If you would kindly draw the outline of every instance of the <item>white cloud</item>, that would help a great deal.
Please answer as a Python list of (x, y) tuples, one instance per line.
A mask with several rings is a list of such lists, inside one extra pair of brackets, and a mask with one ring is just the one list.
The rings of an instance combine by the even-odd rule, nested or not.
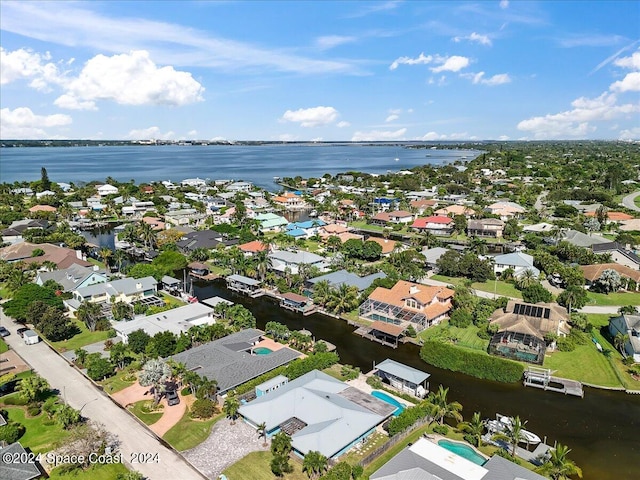
[(453, 56), (445, 58), (441, 66), (431, 68), (431, 72), (437, 73), (445, 71), (457, 72), (464, 68), (468, 66), (470, 62), (467, 57), (459, 56)]
[(398, 119), (399, 119), (399, 115), (395, 114), (390, 114), (385, 120), (385, 122), (392, 122)]
[(311, 139), (312, 142), (321, 142), (323, 141), (323, 137), (316, 137)]
[(295, 135), (291, 134), (282, 134), (278, 136), (278, 140), (285, 142), (295, 141), (299, 138)]
[(640, 127), (633, 127), (633, 128), (620, 131), (619, 134), (618, 139), (623, 140), (639, 140), (640, 138)]
[(128, 133), (127, 137), (133, 140), (147, 140), (151, 139), (160, 140), (167, 140), (172, 139), (176, 134), (172, 131), (164, 133), (161, 132), (159, 127), (153, 126), (148, 128), (142, 129), (136, 129), (132, 130)]
[(420, 55), (416, 58), (407, 57), (407, 56), (400, 57), (393, 61), (389, 68), (390, 70), (394, 70), (398, 68), (398, 66), (402, 64), (406, 65), (410, 65), (427, 64), (431, 63), (434, 59), (431, 55), (425, 56), (424, 53), (420, 53)]
[(339, 128), (345, 128), (350, 126), (351, 124), (349, 122), (345, 121), (341, 121), (336, 124), (336, 126)]
[(202, 95), (204, 88), (188, 72), (176, 71), (172, 66), (158, 67), (149, 57), (149, 53), (145, 51), (133, 51), (128, 54), (115, 55), (108, 57), (100, 54), (87, 61), (79, 75), (64, 85), (66, 92), (53, 103), (63, 108), (74, 108), (95, 109), (95, 102), (99, 100), (109, 100), (126, 105), (164, 105), (179, 106), (203, 100)]
[(58, 83), (60, 80), (60, 73), (57, 66), (53, 63), (49, 62), (51, 56), (48, 51), (44, 54), (39, 54), (27, 49), (20, 49), (9, 52), (0, 46), (0, 85), (4, 85), (16, 80), (32, 78), (30, 87), (40, 90), (46, 90), (50, 83)]
[(623, 80), (614, 82), (610, 87), (610, 90), (617, 92), (640, 91), (640, 72), (633, 72), (626, 75)]
[(326, 36), (318, 37), (315, 42), (317, 48), (324, 50), (330, 49), (345, 44), (355, 42), (358, 38), (351, 36), (330, 35)]
[(614, 62), (615, 65), (624, 68), (635, 70), (640, 70), (640, 51), (636, 51), (629, 57), (624, 57), (616, 59)]
[(187, 133), (187, 136), (194, 138), (196, 138), (198, 134), (198, 131), (196, 130), (192, 130)]
[(481, 72), (476, 73), (462, 74), (462, 77), (471, 79), (473, 84), (480, 84), (484, 85), (493, 86), (509, 83), (512, 81), (508, 74), (497, 74), (485, 79), (485, 72)]
[(353, 135), (351, 141), (356, 142), (374, 141), (395, 140), (403, 140), (407, 130), (406, 127), (395, 131), (391, 131), (375, 130), (367, 132), (356, 131)]
[(299, 123), (303, 127), (312, 127), (328, 125), (334, 122), (339, 117), (339, 113), (334, 107), (317, 106), (312, 108), (302, 109), (295, 110), (297, 111), (287, 110), (282, 116), (281, 121), (285, 121)]
[(510, 140), (510, 137), (506, 135), (502, 135), (498, 137), (498, 140), (502, 141), (506, 141)]
[(466, 132), (454, 133), (448, 134), (440, 134), (434, 131), (431, 131), (422, 136), (417, 138), (416, 140), (426, 141), (447, 140), (457, 140), (470, 139), (472, 140), (478, 138), (475, 136), (471, 136)]
[(479, 34), (473, 31), (470, 35), (466, 36), (457, 36), (453, 38), (453, 41), (457, 43), (463, 40), (467, 40), (471, 42), (475, 42), (487, 46), (492, 46), (492, 41), (488, 36), (483, 34)]
[(582, 47), (600, 47), (613, 46), (619, 44), (624, 38), (624, 37), (617, 35), (587, 34), (575, 34), (559, 40), (560, 46), (565, 48)]
[(520, 122), (517, 126), (519, 130), (532, 132), (536, 138), (558, 138), (579, 137), (583, 138), (597, 128), (588, 123), (595, 121), (606, 121), (632, 114), (640, 111), (640, 104), (618, 104), (616, 94), (606, 92), (598, 97), (592, 99), (584, 97), (580, 97), (572, 102), (573, 109), (556, 114), (534, 117)]
[(507, 9), (509, 5), (509, 0), (501, 0), (499, 4), (500, 8), (503, 9)]
[(43, 129), (62, 127), (72, 123), (72, 118), (68, 115), (63, 114), (43, 115), (35, 115), (30, 108), (24, 107), (20, 107), (13, 110), (6, 108), (0, 109), (0, 126), (1, 124), (0, 134), (3, 139), (40, 139), (59, 138), (59, 136), (48, 133)]
[(347, 17), (354, 18), (366, 16), (371, 14), (393, 10), (399, 6), (402, 2), (402, 0), (391, 0), (384, 2), (374, 2), (374, 5), (367, 6), (352, 14)]
[(103, 15), (99, 6), (94, 7), (94, 2), (3, 2), (0, 23), (1, 30), (41, 41), (74, 47), (81, 46), (89, 50), (114, 53), (128, 52), (132, 50), (145, 50), (150, 52), (155, 60), (167, 65), (209, 67), (229, 71), (260, 68), (270, 72), (276, 71), (306, 74), (329, 73), (361, 74), (362, 70), (357, 61), (319, 60), (289, 53), (286, 49), (264, 47), (213, 35), (207, 32), (175, 23), (162, 22), (141, 18)]

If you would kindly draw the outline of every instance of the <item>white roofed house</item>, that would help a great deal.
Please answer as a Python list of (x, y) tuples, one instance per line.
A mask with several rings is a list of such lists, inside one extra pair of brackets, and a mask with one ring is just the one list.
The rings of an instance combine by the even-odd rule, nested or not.
[(513, 218), (520, 218), (525, 212), (526, 214), (526, 209), (516, 203), (508, 201), (500, 201), (488, 206), (485, 210), (494, 215), (498, 215), (501, 220), (506, 221)]
[(92, 268), (83, 266), (76, 264), (72, 264), (69, 268), (49, 271), (38, 272), (35, 280), (35, 284), (42, 285), (48, 280), (52, 280), (61, 285), (65, 292), (71, 292), (77, 289), (100, 283), (107, 283), (107, 277), (104, 271), (98, 271), (97, 267)]
[(298, 274), (301, 265), (305, 265), (317, 267), (321, 273), (329, 270), (326, 262), (326, 258), (313, 253), (300, 250), (294, 252), (283, 250), (275, 250), (268, 255), (271, 261), (271, 269), (280, 273), (284, 273), (288, 268), (291, 274)]
[(157, 282), (152, 276), (137, 279), (133, 278), (125, 278), (105, 283), (101, 283), (88, 286), (77, 289), (73, 292), (73, 298), (64, 302), (67, 306), (74, 310), (84, 301), (109, 304), (122, 301), (123, 302), (129, 304), (146, 299), (157, 299)]
[(97, 187), (96, 188), (97, 192), (100, 197), (105, 197), (105, 196), (118, 194), (119, 191), (118, 188), (112, 185), (108, 184), (104, 184)]
[(512, 253), (494, 256), (494, 273), (499, 274), (510, 268), (514, 271), (514, 277), (519, 277), (524, 274), (525, 271), (529, 270), (534, 274), (536, 278), (540, 275), (540, 270), (533, 266), (534, 261), (532, 256), (521, 252)]

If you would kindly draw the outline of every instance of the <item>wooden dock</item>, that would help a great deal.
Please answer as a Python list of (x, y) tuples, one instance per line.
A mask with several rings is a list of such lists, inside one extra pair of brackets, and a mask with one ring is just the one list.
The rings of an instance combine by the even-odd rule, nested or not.
[(583, 398), (584, 394), (583, 385), (578, 381), (552, 376), (550, 370), (537, 367), (529, 367), (524, 374), (524, 386), (538, 388), (545, 390), (576, 396)]
[(369, 327), (361, 326), (352, 333), (354, 333), (368, 339), (382, 344), (383, 345), (396, 349), (399, 345), (392, 343), (388, 342), (368, 333), (372, 329)]

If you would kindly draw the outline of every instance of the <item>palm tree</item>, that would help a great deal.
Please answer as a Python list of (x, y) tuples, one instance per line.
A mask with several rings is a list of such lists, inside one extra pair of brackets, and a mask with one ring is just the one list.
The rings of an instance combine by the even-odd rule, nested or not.
[(308, 474), (309, 478), (319, 478), (322, 473), (327, 469), (328, 462), (326, 457), (317, 451), (309, 451), (304, 457), (302, 470)]
[(139, 382), (141, 386), (150, 386), (153, 388), (154, 398), (154, 403), (157, 404), (160, 400), (161, 395), (164, 390), (166, 382), (172, 377), (171, 367), (167, 363), (160, 359), (152, 359), (145, 363), (139, 376)]
[(76, 318), (84, 323), (91, 332), (95, 331), (96, 325), (98, 321), (104, 317), (102, 310), (99, 304), (87, 301), (84, 301), (78, 308), (76, 312)]
[(268, 254), (268, 250), (258, 251), (254, 258), (255, 264), (255, 269), (260, 281), (264, 282), (267, 273), (271, 265), (271, 260)]
[(117, 266), (118, 271), (120, 274), (121, 270), (122, 264), (127, 258), (127, 254), (124, 250), (120, 249), (116, 249), (113, 255), (113, 258)]
[(266, 422), (263, 422), (257, 425), (257, 427), (258, 439), (262, 438), (264, 439), (262, 447), (266, 447), (267, 445), (266, 426)]
[(231, 425), (235, 424), (235, 419), (236, 421), (238, 411), (240, 407), (240, 404), (237, 398), (233, 395), (229, 394), (225, 400), (223, 406), (223, 410), (226, 415), (231, 419)]
[(576, 475), (580, 478), (582, 478), (582, 471), (573, 461), (567, 458), (567, 455), (572, 451), (568, 447), (562, 444), (558, 443), (555, 449), (551, 450), (550, 456), (544, 464), (537, 469), (540, 473), (550, 476), (554, 480), (567, 480), (571, 476)]
[(624, 351), (624, 347), (626, 342), (629, 341), (629, 335), (618, 332), (613, 339), (614, 344), (615, 348), (621, 352), (622, 354)]
[(353, 310), (357, 305), (359, 293), (357, 287), (348, 285), (343, 283), (337, 289), (333, 289), (332, 293), (327, 305), (333, 313), (340, 314), (344, 312)]
[(218, 389), (218, 383), (215, 379), (209, 380), (205, 375), (201, 381), (196, 391), (196, 397), (200, 399), (208, 398), (209, 399), (215, 399)]
[(101, 257), (106, 268), (109, 269), (109, 258), (113, 255), (113, 251), (107, 247), (102, 247), (99, 252), (99, 256)]
[(523, 421), (517, 416), (512, 418), (506, 429), (500, 433), (496, 433), (492, 438), (499, 440), (506, 441), (510, 444), (512, 448), (511, 453), (512, 456), (515, 456), (517, 446), (519, 442), (525, 439), (523, 432), (526, 425), (527, 421)]
[(460, 412), (462, 409), (462, 405), (458, 402), (448, 402), (447, 399), (449, 388), (445, 388), (441, 385), (440, 385), (437, 392), (431, 392), (428, 397), (427, 401), (431, 406), (432, 417), (441, 425), (443, 425), (445, 417), (454, 419), (458, 422), (461, 422), (463, 417)]
[(50, 388), (48, 382), (43, 378), (38, 375), (35, 375), (21, 379), (18, 385), (18, 390), (20, 391), (20, 395), (27, 403), (31, 403), (37, 400)]
[(533, 285), (537, 283), (537, 279), (535, 273), (530, 269), (526, 269), (519, 277), (517, 281), (518, 285), (520, 289), (524, 289)]
[(140, 239), (144, 242), (145, 248), (149, 249), (153, 249), (156, 243), (156, 233), (152, 226), (145, 222), (141, 222), (138, 228), (138, 232)]
[(314, 285), (313, 290), (313, 299), (315, 303), (323, 307), (327, 304), (331, 297), (332, 290), (330, 285), (327, 280), (322, 280)]
[(480, 412), (474, 412), (472, 419), (468, 422), (463, 422), (458, 425), (458, 429), (463, 431), (473, 437), (475, 441), (475, 447), (480, 446), (482, 439), (482, 435), (484, 431), (485, 426), (481, 416)]
[(24, 271), (18, 266), (11, 271), (7, 279), (6, 284), (8, 289), (15, 292), (24, 285), (28, 283), (28, 278), (25, 276)]

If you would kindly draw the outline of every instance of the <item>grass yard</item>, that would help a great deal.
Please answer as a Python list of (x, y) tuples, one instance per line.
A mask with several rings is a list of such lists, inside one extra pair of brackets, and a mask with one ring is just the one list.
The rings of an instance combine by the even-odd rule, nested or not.
[(335, 364), (330, 367), (323, 370), (322, 371), (327, 374), (341, 381), (345, 381), (345, 378), (341, 373), (342, 364)]
[(147, 425), (151, 425), (157, 422), (162, 416), (164, 412), (163, 404), (159, 404), (154, 410), (153, 404), (153, 400), (142, 400), (134, 403), (129, 409), (134, 415)]
[[(581, 345), (571, 352), (561, 352), (557, 351), (546, 355), (543, 366), (552, 370), (555, 376), (572, 379), (587, 383), (609, 387), (620, 387), (621, 385), (614, 369), (605, 355), (597, 350), (594, 343), (592, 341), (587, 345)], [(607, 345), (602, 343), (602, 339), (598, 338), (606, 351)]]
[(385, 434), (375, 431), (368, 439), (366, 444), (362, 447), (358, 449), (352, 449), (346, 454), (340, 457), (340, 461), (344, 461), (352, 465), (355, 465), (372, 452), (381, 446), (389, 440), (389, 437)]
[(640, 195), (638, 196), (636, 196), (634, 200), (635, 205), (640, 208)]
[(207, 420), (192, 420), (187, 410), (179, 422), (170, 429), (162, 438), (177, 450), (182, 451), (193, 448), (201, 443), (208, 438), (212, 427), (217, 421), (224, 417), (223, 413), (218, 414)]
[(454, 287), (460, 285), (464, 282), (465, 279), (461, 277), (453, 277), (437, 274), (430, 277), (430, 278), (434, 280), (447, 283), (454, 286)]
[(63, 442), (69, 434), (53, 420), (49, 420), (44, 412), (36, 417), (26, 417), (24, 408), (18, 407), (5, 407), (11, 420), (16, 421), (25, 426), (26, 432), (19, 440), (24, 447), (29, 448), (35, 453), (43, 453), (54, 449)]
[(478, 328), (474, 325), (464, 328), (450, 326), (446, 320), (438, 325), (424, 330), (418, 334), (418, 340), (426, 340), (447, 333), (458, 338), (457, 345), (477, 350), (486, 351), (488, 346), (488, 340), (484, 340), (477, 336)]
[(640, 305), (640, 292), (618, 292), (606, 294), (590, 292), (587, 292), (588, 296), (588, 301), (587, 305), (612, 306)]
[(72, 320), (73, 324), (77, 326), (81, 331), (73, 337), (67, 340), (56, 342), (50, 342), (58, 351), (63, 352), (71, 350), (72, 351), (90, 344), (106, 340), (108, 337), (108, 331), (98, 331), (90, 332), (84, 323), (76, 320)]
[(115, 375), (100, 382), (99, 382), (104, 388), (105, 392), (112, 394), (121, 390), (135, 383), (135, 379), (130, 379), (135, 377), (134, 373), (128, 369), (119, 372)]
[(482, 283), (476, 282), (472, 284), (472, 288), (478, 290), (485, 292), (494, 293), (494, 292), (499, 296), (511, 297), (516, 298), (522, 298), (521, 292), (515, 288), (513, 284), (498, 280), (494, 281), (490, 280)]
[(186, 302), (185, 302), (165, 293), (166, 292), (158, 292), (160, 293), (160, 297), (163, 299), (165, 303), (172, 306), (173, 307), (180, 307), (186, 305)]
[(5, 352), (8, 351), (9, 347), (8, 346), (4, 341), (4, 340), (0, 338), (0, 354)]
[(80, 469), (67, 473), (60, 473), (60, 468), (56, 468), (51, 471), (49, 475), (49, 480), (113, 480), (120, 474), (124, 474), (128, 472), (128, 469), (122, 464), (117, 463), (113, 464), (96, 464), (85, 470), (80, 470)]
[(349, 225), (355, 229), (369, 230), (371, 231), (382, 232), (386, 229), (385, 228), (381, 226), (370, 224), (369, 224), (365, 221), (357, 221), (353, 222), (350, 222)]
[[(260, 451), (249, 454), (222, 472), (230, 480), (242, 480), (246, 479), (259, 480), (272, 480), (276, 479), (275, 475), (271, 472), (270, 464), (272, 457), (271, 452)], [(290, 460), (290, 464), (293, 468), (292, 472), (284, 475), (283, 480), (308, 480), (309, 478), (306, 474), (302, 472), (302, 464), (296, 461)]]

